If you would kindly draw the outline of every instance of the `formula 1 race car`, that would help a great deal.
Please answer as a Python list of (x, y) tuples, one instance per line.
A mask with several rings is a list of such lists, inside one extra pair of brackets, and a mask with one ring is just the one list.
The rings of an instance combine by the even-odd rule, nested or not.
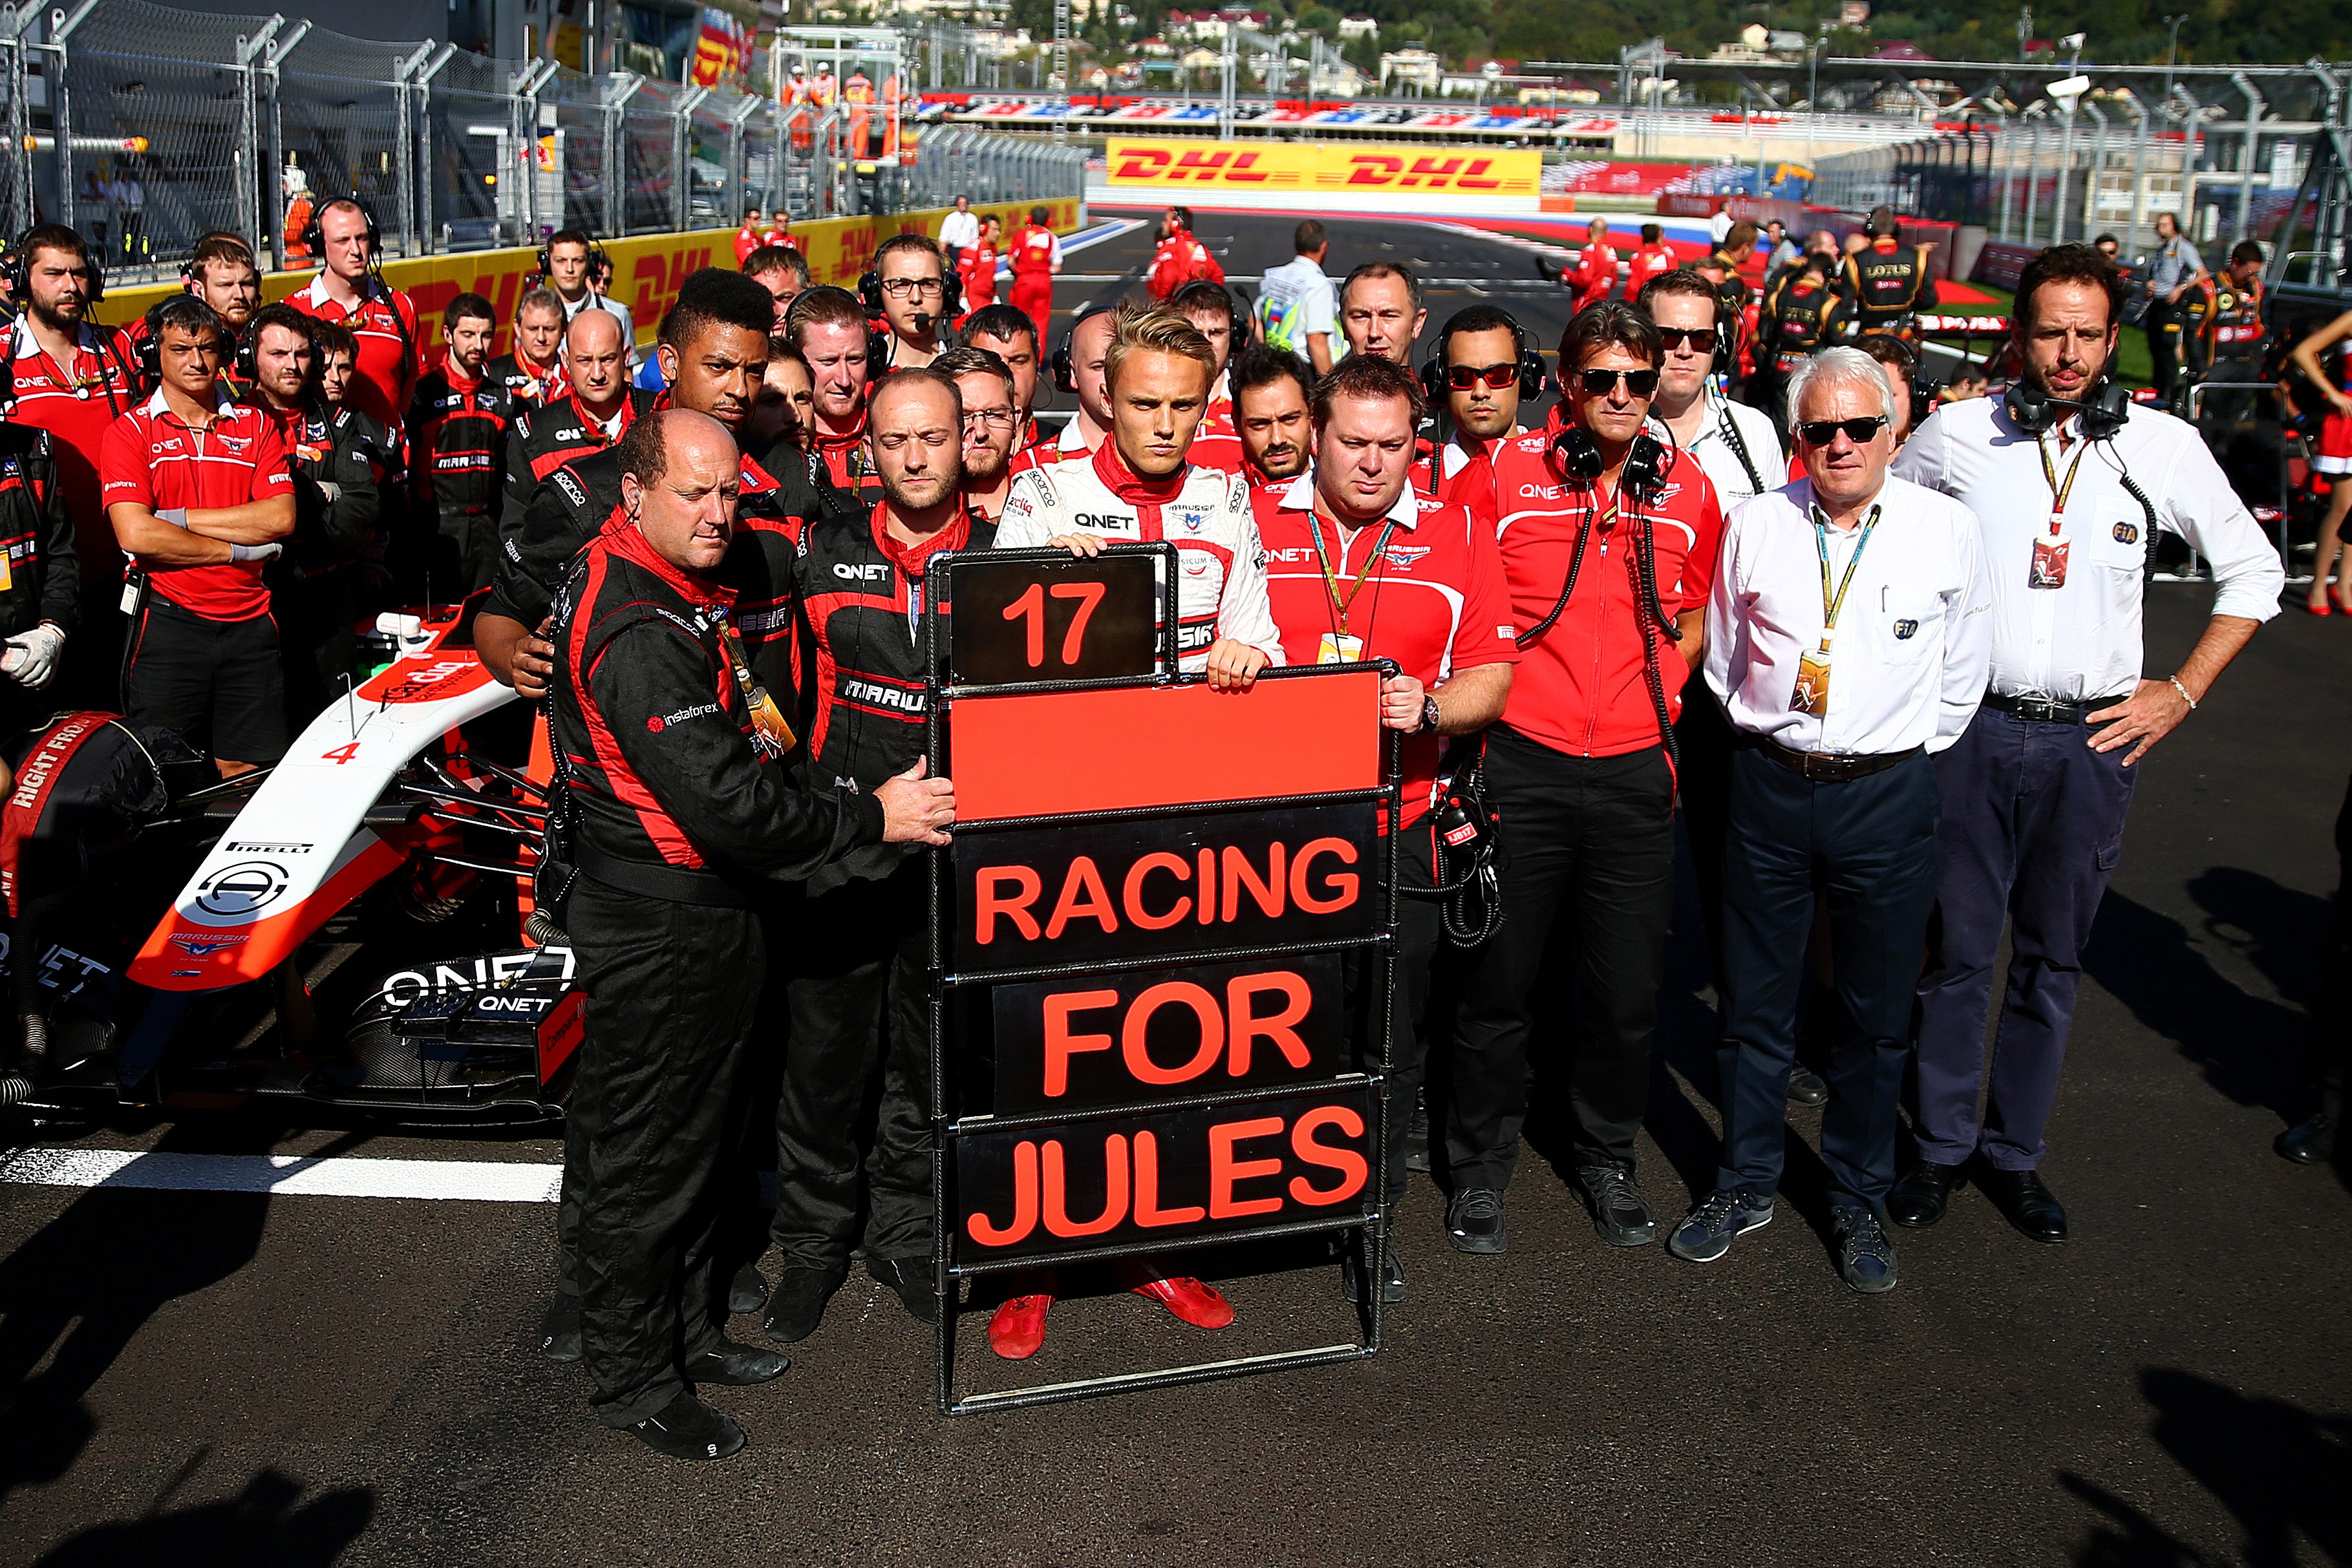
[(549, 769), (523, 765), (528, 716), (470, 646), (471, 605), (381, 620), (373, 638), (384, 665), (319, 714), (275, 766), (222, 782), (171, 735), (96, 713), (67, 716), (33, 737), (12, 761), (17, 784), (0, 810), (0, 860), (16, 915), (9, 932), (19, 1060), (0, 1060), (0, 1101), (62, 1115), (119, 1103), (221, 1106), (258, 1095), (290, 1096), (415, 1120), (539, 1120), (559, 1113), (582, 1024), (572, 954), (559, 928), (532, 907), (529, 882), (543, 841)]

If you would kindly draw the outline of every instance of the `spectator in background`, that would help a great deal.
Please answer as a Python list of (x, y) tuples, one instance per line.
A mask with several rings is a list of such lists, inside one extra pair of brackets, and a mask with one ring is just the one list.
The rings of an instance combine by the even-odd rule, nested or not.
[(356, 406), (389, 429), (406, 416), (422, 371), (422, 346), (415, 307), (407, 293), (389, 287), (373, 274), (376, 235), (373, 219), (355, 200), (337, 199), (320, 208), (317, 218), (325, 264), (310, 286), (290, 297), (289, 302), (307, 315), (350, 325), (360, 346), (352, 398)]
[(420, 512), (436, 516), (437, 528), (425, 546), (425, 582), (427, 602), (452, 602), (491, 582), (499, 544), (498, 510), (509, 431), (518, 407), (508, 389), (486, 378), (488, 349), (497, 330), (493, 308), (486, 298), (470, 292), (459, 295), (444, 311), (446, 352), (442, 363), (420, 382), (407, 425), (414, 450), (414, 497)]
[(1375, 354), (1411, 368), (1411, 350), (1427, 319), (1419, 281), (1410, 267), (1401, 263), (1377, 261), (1360, 264), (1349, 274), (1339, 291), (1339, 319), (1349, 354)]
[(76, 706), (119, 711), (121, 702), (119, 682), (128, 622), (121, 609), (123, 559), (102, 503), (98, 463), (110, 425), (138, 404), (139, 392), (131, 352), (120, 333), (86, 319), (97, 276), (87, 242), (75, 230), (53, 224), (30, 229), (17, 246), (24, 288), (8, 345), (15, 399), (8, 421), (48, 432), (68, 515), (74, 523), (76, 567), (80, 576), (79, 625), (58, 695)]
[(285, 448), (269, 416), (260, 409), (231, 402), (217, 382), (225, 339), (215, 315), (199, 300), (184, 296), (166, 299), (152, 315), (161, 383), (153, 395), (109, 426), (99, 460), (109, 523), (142, 573), (131, 648), (123, 675), (126, 716), (205, 740), (224, 779), (274, 762), (286, 750), (287, 720), (278, 638), (262, 571), (297, 526), (297, 510)]
[(283, 254), (289, 266), (297, 269), (316, 264), (317, 258), (307, 243), (308, 227), (314, 209), (305, 173), (300, 168), (289, 164), (283, 172), (281, 182), (286, 203), (285, 218), (281, 237)]
[(1718, 248), (1722, 246), (1734, 223), (1728, 212), (1727, 202), (1716, 209), (1709, 216), (1709, 229), (1710, 244)]
[(1017, 455), (1034, 444), (1037, 435), (1034, 413), (1041, 357), (1039, 337), (1034, 321), (1024, 312), (1013, 305), (997, 304), (973, 310), (966, 319), (961, 334), (964, 344), (992, 353), (1005, 365), (1013, 379), (1014, 406), (1018, 416), (1012, 452)]
[(734, 236), (733, 250), (739, 270), (743, 268), (748, 256), (767, 241), (767, 228), (762, 209), (754, 204), (746, 209), (742, 225)]
[(78, 200), (81, 209), (77, 214), (87, 224), (97, 248), (102, 254), (107, 253), (112, 204), (109, 181), (102, 164), (95, 164), (87, 172)]
[(1588, 238), (1576, 265), (1563, 273), (1561, 280), (1576, 296), (1570, 313), (1609, 298), (1617, 286), (1618, 256), (1609, 242), (1609, 225), (1604, 218), (1595, 217), (1588, 226)]
[(776, 329), (782, 330), (790, 303), (811, 285), (811, 275), (806, 259), (799, 250), (779, 246), (764, 246), (749, 254), (741, 271), (767, 289), (774, 302)]
[(1323, 267), (1328, 250), (1328, 234), (1319, 220), (1307, 219), (1294, 232), (1294, 259), (1266, 272), (1262, 278), (1255, 311), (1260, 339), (1271, 348), (1305, 358), (1317, 376), (1327, 373), (1338, 358), (1338, 296)]
[(2114, 234), (2101, 234), (2093, 241), (2095, 248), (2112, 262), (2119, 259), (2120, 241)]
[(961, 267), (962, 252), (980, 241), (982, 221), (971, 209), (970, 195), (960, 193), (954, 199), (954, 208), (942, 220), (938, 240), (951, 265)]
[(143, 189), (129, 159), (117, 163), (115, 177), (107, 189), (114, 206), (118, 233), (115, 253), (127, 263), (139, 256), (143, 234)]
[(488, 380), (501, 386), (518, 402), (547, 404), (562, 397), (566, 388), (562, 347), (566, 322), (561, 298), (542, 287), (526, 292), (517, 308), (513, 352), (488, 360), (484, 372)]
[(1624, 297), (1629, 300), (1637, 299), (1648, 280), (1676, 269), (1680, 264), (1674, 248), (1664, 241), (1662, 225), (1654, 222), (1640, 225), (1641, 243), (1630, 260)]

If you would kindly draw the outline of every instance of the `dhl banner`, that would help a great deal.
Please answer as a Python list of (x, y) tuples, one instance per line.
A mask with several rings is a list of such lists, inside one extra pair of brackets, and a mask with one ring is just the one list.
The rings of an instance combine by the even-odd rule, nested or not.
[[(539, 271), (537, 247), (510, 248), (386, 261), (383, 269), (386, 281), (412, 295), (428, 350), (440, 338), (442, 312), (462, 292), (478, 293), (490, 301), (501, 327), (492, 352), (510, 351), (513, 312), (529, 279)], [(599, 242), (614, 265), (613, 295), (629, 308), (640, 345), (648, 345), (688, 275), (704, 267), (733, 265), (733, 228), (628, 237)], [(814, 282), (854, 287), (879, 243), (900, 233), (937, 235), (949, 208), (889, 214), (809, 221), (793, 225), (792, 235), (808, 259)], [(1025, 223), (1030, 206), (1045, 205), (1055, 233), (1069, 233), (1078, 227), (1080, 204), (1075, 198), (1037, 202), (975, 204), (974, 212), (999, 215), (1008, 236)], [(94, 314), (102, 323), (121, 326), (182, 288), (175, 283), (110, 290)], [(263, 283), (264, 300), (278, 300), (308, 287), (316, 272), (269, 273)]]
[(1491, 212), (1538, 211), (1542, 153), (1537, 151), (1408, 145), (1204, 141), (1113, 138), (1108, 143), (1107, 180), (1112, 197), (1133, 193), (1214, 205), (1273, 207), (1306, 211), (1353, 210), (1423, 212), (1475, 208)]

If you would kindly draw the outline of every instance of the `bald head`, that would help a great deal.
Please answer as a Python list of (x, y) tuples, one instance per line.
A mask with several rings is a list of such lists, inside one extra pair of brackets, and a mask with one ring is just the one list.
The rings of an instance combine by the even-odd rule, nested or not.
[(1116, 329), (1116, 314), (1106, 309), (1087, 317), (1070, 332), (1069, 348), (1076, 395), (1081, 410), (1101, 429), (1108, 431), (1113, 422), (1108, 389), (1106, 357)]
[(603, 309), (583, 309), (571, 322), (564, 335), (565, 371), (584, 402), (601, 417), (608, 417), (626, 392), (627, 349), (617, 318)]
[(623, 509), (656, 553), (676, 568), (706, 575), (719, 567), (735, 531), (741, 460), (732, 437), (719, 421), (698, 412), (673, 409), (649, 413), (633, 424), (618, 446)]

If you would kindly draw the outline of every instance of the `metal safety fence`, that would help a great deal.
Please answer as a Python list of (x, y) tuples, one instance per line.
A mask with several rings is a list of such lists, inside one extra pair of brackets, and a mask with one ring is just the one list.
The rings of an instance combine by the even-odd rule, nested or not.
[[(854, 146), (844, 110), (615, 71), (590, 77), (549, 60), (490, 58), (443, 44), (355, 39), (285, 16), (239, 16), (169, 9), (140, 0), (74, 0), (58, 6), (0, 5), (0, 93), (8, 130), (0, 155), (0, 205), (13, 235), (41, 221), (60, 221), (88, 233), (116, 276), (157, 277), (206, 234), (223, 230), (255, 238), (277, 268), (302, 252), (298, 202), (357, 196), (381, 225), (383, 253), (406, 256), (538, 242), (562, 226), (610, 237), (730, 225), (751, 204), (801, 219), (895, 211), (967, 191), (977, 200), (1082, 196), (1083, 157), (978, 131), (905, 129), (895, 157)], [(772, 80), (762, 50), (751, 79)]]

